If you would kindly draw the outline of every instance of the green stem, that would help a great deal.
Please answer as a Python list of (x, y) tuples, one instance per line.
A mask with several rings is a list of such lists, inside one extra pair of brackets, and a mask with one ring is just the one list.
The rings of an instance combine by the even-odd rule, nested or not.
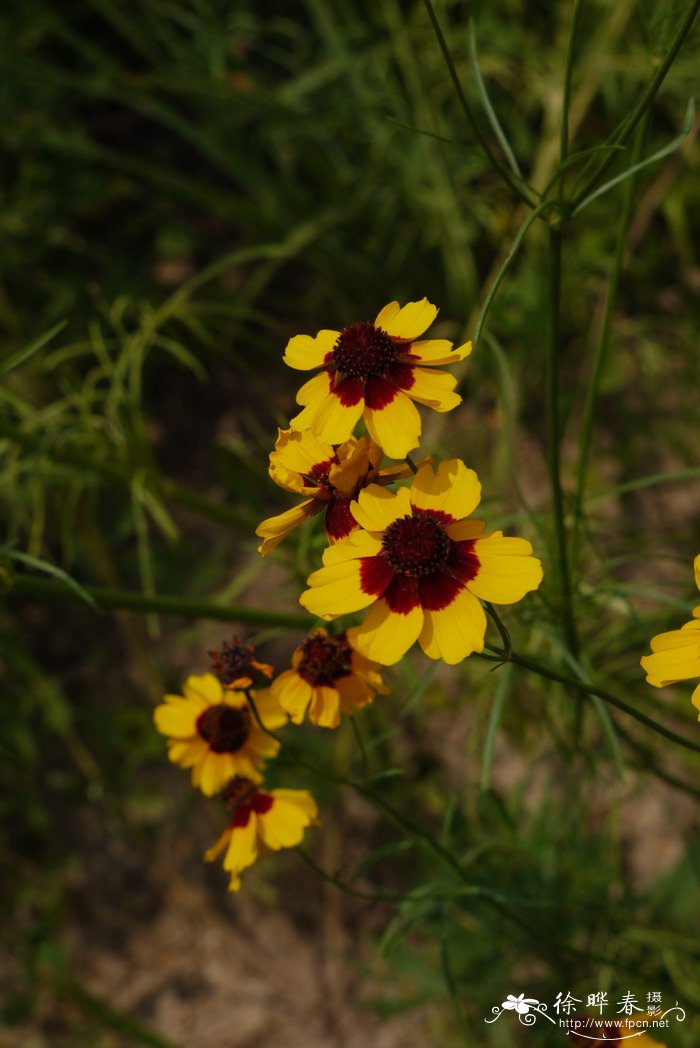
[(572, 590), (568, 556), (563, 494), (561, 480), (560, 446), (561, 440), (559, 359), (561, 350), (560, 317), (562, 233), (560, 225), (550, 225), (549, 264), (549, 342), (547, 364), (547, 404), (548, 460), (553, 512), (553, 520), (557, 551), (564, 631), (568, 646), (575, 656), (578, 650), (578, 643), (574, 618)]
[(586, 682), (557, 672), (513, 651), (506, 658), (506, 652), (491, 645), (486, 645), (502, 662), (509, 662), (531, 671), (544, 678), (561, 684), (587, 695), (595, 696), (643, 724), (658, 734), (691, 751), (700, 753), (700, 745), (668, 729), (610, 693)]
[(323, 880), (332, 884), (344, 893), (357, 898), (372, 902), (401, 903), (405, 900), (406, 896), (398, 893), (365, 892), (348, 884), (338, 877), (325, 871), (304, 849), (298, 846), (296, 850), (302, 860)]
[(416, 464), (410, 455), (406, 455), (405, 460), (414, 475), (418, 472), (418, 468)]
[[(573, 56), (579, 20), (582, 8), (582, 0), (575, 0), (566, 54), (560, 132), (560, 168), (564, 168), (568, 156), (569, 146), (569, 114), (573, 65)], [(560, 189), (559, 196), (561, 200), (563, 188), (563, 171), (559, 182)]]
[[(611, 271), (609, 279), (600, 334), (593, 363), (592, 372), (586, 390), (581, 427), (578, 443), (579, 451), (576, 486), (574, 500), (574, 520), (573, 541), (574, 561), (580, 535), (580, 516), (586, 491), (586, 478), (595, 411), (602, 377), (608, 356), (613, 312), (623, 266), (626, 237), (633, 210), (635, 181), (633, 176), (626, 181), (622, 210)], [(640, 126), (635, 142), (632, 164), (636, 163), (640, 155), (648, 121), (649, 114)]]
[[(700, 9), (700, 0), (693, 0), (665, 57), (633, 111), (624, 119), (618, 129), (609, 136), (604, 145), (620, 145), (626, 141), (650, 108), (664, 80), (687, 36)], [(610, 150), (600, 162), (594, 157), (586, 164), (581, 174), (579, 183), (590, 167), (597, 165), (596, 169), (572, 202), (571, 209), (575, 210), (578, 205), (589, 193), (591, 189), (608, 168), (615, 158), (616, 150)]]
[(498, 158), (494, 153), (488, 141), (483, 134), (476, 120), (465, 95), (448, 46), (437, 17), (431, 0), (423, 0), (427, 12), (444, 59), (457, 96), (468, 123), (492, 165), (504, 181), (518, 197), (522, 201), (530, 207), (534, 207), (536, 202), (532, 198), (513, 178), (510, 171)]
[[(91, 597), (99, 610), (106, 611), (117, 609), (131, 610), (136, 612), (178, 616), (191, 619), (209, 619), (259, 625), (309, 629), (311, 621), (307, 615), (290, 612), (278, 612), (232, 605), (219, 605), (196, 600), (168, 596), (148, 595), (127, 591), (99, 587), (85, 586), (83, 590)], [(84, 598), (79, 593), (57, 582), (23, 575), (10, 575), (7, 581), (7, 595), (51, 603), (85, 603)]]

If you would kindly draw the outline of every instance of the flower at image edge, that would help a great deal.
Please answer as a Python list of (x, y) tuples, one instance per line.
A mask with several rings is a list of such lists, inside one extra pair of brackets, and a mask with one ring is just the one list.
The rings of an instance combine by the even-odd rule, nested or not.
[(205, 861), (213, 861), (224, 851), (223, 867), (231, 874), (229, 890), (238, 891), (240, 887), (240, 873), (254, 863), (261, 849), (277, 850), (293, 847), (301, 843), (306, 828), (317, 819), (318, 811), (316, 802), (308, 791), (295, 789), (274, 789), (269, 791), (257, 788), (253, 782), (243, 777), (236, 777), (226, 786), (223, 796), (231, 815), (229, 825), (215, 844), (204, 854)]
[(351, 647), (345, 631), (333, 637), (322, 628), (307, 637), (295, 651), (292, 658), (292, 669), (284, 671), (271, 685), (271, 690), (295, 724), (301, 723), (307, 710), (310, 722), (323, 727), (335, 728), (339, 725), (341, 714), (349, 714), (373, 701), (376, 692), (387, 694), (376, 663), (369, 660)]
[(511, 605), (539, 586), (543, 570), (527, 539), (505, 537), (500, 531), (486, 533), (483, 521), (466, 519), (480, 502), (481, 486), (475, 473), (457, 459), (442, 462), (435, 473), (429, 464), (419, 469), (410, 486), (392, 493), (373, 484), (362, 491), (351, 509), (361, 528), (323, 553), (323, 567), (308, 578), (309, 587), (299, 601), (311, 614), (330, 619), (372, 606), (362, 625), (348, 631), (349, 640), (364, 656), (384, 665), (396, 664), (417, 639), (427, 657), (455, 664), (473, 652), (483, 650), (487, 619), (480, 600)]
[(265, 556), (307, 518), (325, 510), (325, 529), (331, 543), (347, 536), (358, 526), (349, 509), (350, 502), (362, 487), (371, 482), (386, 484), (410, 474), (409, 466), (402, 465), (378, 469), (383, 453), (381, 448), (362, 437), (352, 437), (336, 449), (320, 442), (309, 432), (291, 430), (279, 430), (274, 452), (270, 454), (270, 476), (281, 488), (304, 497), (304, 501), (291, 509), (263, 521), (255, 531), (263, 540), (258, 552)]
[(464, 359), (472, 350), (471, 341), (456, 348), (445, 339), (417, 340), (437, 316), (438, 309), (424, 298), (401, 307), (395, 300), (384, 307), (373, 322), (358, 322), (340, 331), (322, 329), (316, 336), (296, 335), (287, 344), (284, 360), (290, 367), (300, 370), (322, 369), (298, 390), (297, 401), (304, 409), (289, 422), (294, 430), (310, 430), (321, 441), (332, 444), (342, 443), (350, 436), (358, 420), (362, 418), (373, 441), (382, 447), (389, 457), (402, 459), (419, 444), (422, 422), (414, 401), (440, 412), (450, 411), (462, 401), (455, 391), (456, 378), (436, 366), (452, 364)]
[[(233, 777), (240, 775), (257, 782), (262, 780), (261, 769), (266, 759), (274, 757), (280, 744), (264, 732), (256, 721), (245, 692), (225, 688), (213, 674), (208, 673), (200, 676), (189, 676), (185, 682), (182, 695), (166, 694), (163, 703), (154, 709), (154, 720), (157, 730), (168, 738), (168, 757), (178, 766), (192, 769), (192, 783), (208, 796), (215, 794)], [(272, 731), (287, 723), (287, 716), (267, 688), (255, 695), (256, 706), (266, 727)]]
[[(700, 677), (700, 605), (692, 610), (693, 619), (677, 630), (656, 635), (650, 642), (652, 654), (641, 658), (641, 665), (647, 675), (647, 683), (659, 688)], [(700, 683), (692, 692), (691, 701), (699, 712), (698, 718), (700, 721)], [(700, 555), (694, 559), (694, 571), (696, 584), (700, 590)]]

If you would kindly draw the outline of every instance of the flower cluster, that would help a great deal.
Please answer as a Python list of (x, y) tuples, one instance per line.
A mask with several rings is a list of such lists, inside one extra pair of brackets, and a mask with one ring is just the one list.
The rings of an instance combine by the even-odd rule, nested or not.
[(430, 456), (408, 457), (419, 445), (422, 421), (415, 403), (446, 413), (461, 403), (454, 376), (442, 368), (467, 358), (472, 344), (420, 338), (438, 314), (436, 307), (424, 299), (403, 306), (391, 301), (372, 322), (356, 322), (341, 330), (320, 330), (315, 337), (301, 334), (289, 339), (283, 359), (291, 368), (317, 372), (296, 394), (301, 411), (279, 433), (268, 463), (272, 481), (298, 498), (297, 504), (259, 524), (260, 554), (267, 555), (298, 526), (322, 512), (328, 544), (320, 568), (312, 573), (299, 602), (315, 617), (330, 620), (367, 609), (365, 620), (335, 631), (318, 628), (305, 637), (292, 654), (291, 666), (274, 679), (271, 666), (256, 660), (252, 646), (235, 640), (211, 654), (214, 673), (188, 677), (181, 695), (168, 695), (155, 712), (156, 728), (167, 736), (170, 760), (192, 771), (192, 783), (209, 796), (220, 792), (230, 815), (227, 828), (205, 857), (212, 860), (222, 852), (232, 891), (240, 886), (240, 873), (254, 862), (260, 850), (296, 846), (317, 815), (316, 803), (307, 791), (263, 788), (264, 766), (280, 749), (275, 733), (289, 720), (330, 729), (386, 691), (380, 668), (399, 662), (416, 640), (427, 656), (453, 665), (484, 648), (487, 620), (482, 601), (511, 605), (539, 586), (543, 571), (526, 539), (507, 537), (470, 517), (480, 502), (481, 486), (475, 472), (457, 458), (435, 464)]

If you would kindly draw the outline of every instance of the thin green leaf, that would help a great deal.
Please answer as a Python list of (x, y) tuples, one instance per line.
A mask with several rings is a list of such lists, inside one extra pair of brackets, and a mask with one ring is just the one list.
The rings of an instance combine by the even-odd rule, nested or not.
[(694, 98), (688, 104), (681, 132), (667, 145), (649, 157), (632, 166), (614, 178), (605, 183), (582, 200), (580, 204), (573, 209), (572, 215), (576, 215), (592, 202), (614, 187), (648, 166), (659, 161), (675, 151), (687, 137), (693, 124), (695, 111)]
[(27, 346), (12, 355), (3, 361), (0, 361), (0, 375), (8, 372), (26, 360), (50, 341), (66, 326), (67, 320), (62, 320)]
[(505, 703), (510, 689), (512, 678), (512, 668), (511, 664), (506, 664), (498, 677), (490, 712), (482, 760), (482, 765), (480, 779), (480, 792), (483, 796), (490, 789), (490, 785), (493, 763), (493, 758), (496, 738)]
[(52, 576), (62, 582), (77, 594), (81, 599), (94, 608), (97, 607), (95, 600), (77, 581), (56, 565), (30, 554), (15, 550), (8, 544), (0, 548), (0, 556), (15, 560), (44, 573)]
[(432, 662), (411, 692), (405, 701), (399, 712), (399, 717), (403, 718), (408, 714), (415, 704), (419, 701), (434, 677), (438, 667), (438, 662)]
[(499, 121), (489, 97), (481, 72), (477, 51), (474, 19), (470, 18), (468, 26), (468, 51), (474, 79), (477, 87), (477, 91), (488, 120), (512, 170), (517, 177), (524, 181), (520, 167)]

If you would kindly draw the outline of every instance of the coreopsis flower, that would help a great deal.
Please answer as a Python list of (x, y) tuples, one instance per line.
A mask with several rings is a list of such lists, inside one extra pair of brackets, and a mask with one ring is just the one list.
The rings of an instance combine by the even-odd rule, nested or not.
[(331, 635), (324, 629), (319, 629), (308, 636), (295, 651), (292, 658), (292, 668), (283, 672), (271, 685), (271, 691), (295, 724), (302, 723), (307, 709), (310, 722), (323, 727), (334, 728), (338, 726), (341, 714), (349, 714), (373, 701), (376, 692), (387, 693), (376, 662), (372, 662), (351, 647), (345, 631), (335, 636)]
[[(274, 757), (280, 744), (262, 729), (255, 718), (245, 692), (225, 688), (213, 674), (208, 674), (188, 677), (183, 686), (183, 695), (166, 694), (163, 703), (154, 709), (154, 720), (157, 730), (168, 738), (168, 757), (178, 766), (192, 769), (192, 783), (208, 796), (215, 794), (233, 777), (241, 775), (255, 782), (262, 781), (261, 769), (266, 759)], [(270, 731), (282, 727), (288, 718), (268, 689), (255, 695), (255, 703), (263, 723)]]
[(286, 536), (307, 518), (325, 510), (325, 529), (331, 543), (346, 536), (358, 526), (349, 510), (350, 500), (356, 496), (361, 487), (371, 482), (385, 484), (410, 474), (409, 468), (404, 465), (378, 469), (383, 453), (381, 448), (364, 438), (351, 437), (336, 449), (320, 442), (309, 432), (280, 429), (274, 450), (270, 455), (270, 476), (282, 488), (304, 497), (304, 501), (291, 509), (261, 522), (255, 533), (264, 540), (258, 550), (264, 556), (277, 546)]
[(463, 360), (472, 351), (471, 341), (453, 349), (453, 343), (443, 339), (418, 340), (435, 319), (438, 309), (424, 298), (401, 307), (395, 300), (384, 307), (373, 322), (358, 322), (340, 331), (320, 330), (315, 337), (297, 334), (288, 342), (283, 360), (291, 367), (300, 370), (322, 369), (298, 390), (297, 401), (304, 409), (289, 423), (294, 430), (310, 430), (321, 441), (335, 445), (347, 440), (361, 416), (371, 437), (392, 458), (403, 458), (420, 443), (421, 419), (413, 400), (440, 412), (450, 411), (462, 401), (454, 391), (456, 378), (438, 367)]
[[(652, 686), (660, 688), (683, 681), (700, 677), (700, 605), (692, 610), (693, 619), (677, 630), (656, 635), (650, 642), (652, 654), (641, 658), (641, 664), (647, 675), (646, 679)], [(700, 684), (694, 690), (690, 700), (700, 712)], [(695, 558), (694, 569), (696, 584), (700, 590), (700, 555)]]
[(313, 615), (329, 619), (374, 605), (361, 626), (348, 631), (349, 642), (368, 658), (385, 665), (395, 664), (417, 640), (427, 656), (455, 665), (471, 653), (483, 650), (487, 619), (480, 600), (511, 605), (539, 586), (542, 576), (541, 562), (532, 556), (532, 547), (526, 539), (503, 536), (500, 531), (486, 533), (484, 521), (467, 519), (480, 501), (481, 487), (475, 472), (456, 459), (442, 462), (436, 472), (426, 463), (414, 476), (411, 487), (392, 493), (374, 484), (363, 490), (350, 508), (361, 528), (324, 552), (323, 567), (311, 575), (300, 601)]
[(225, 688), (236, 689), (245, 689), (252, 685), (256, 677), (265, 677), (269, 679), (273, 676), (274, 670), (271, 665), (259, 662), (255, 657), (255, 650), (254, 645), (240, 641), (238, 637), (233, 637), (230, 642), (224, 641), (221, 650), (208, 652), (212, 662), (212, 668)]
[(249, 778), (237, 776), (226, 785), (223, 796), (231, 817), (229, 824), (219, 839), (205, 854), (205, 861), (213, 861), (224, 851), (223, 867), (231, 874), (229, 890), (238, 891), (240, 887), (240, 873), (255, 862), (261, 849), (277, 850), (294, 847), (302, 841), (305, 829), (317, 819), (318, 809), (315, 801), (308, 791), (295, 789), (274, 789), (269, 791), (258, 788)]

